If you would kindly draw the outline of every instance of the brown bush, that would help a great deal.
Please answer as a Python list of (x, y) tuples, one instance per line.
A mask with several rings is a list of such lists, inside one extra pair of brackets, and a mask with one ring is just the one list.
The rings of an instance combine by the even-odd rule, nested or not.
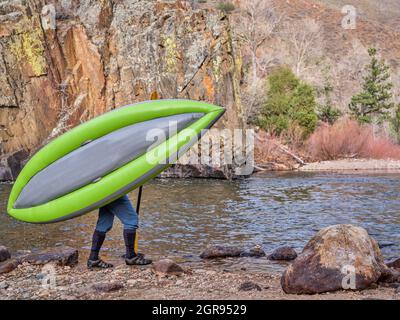
[(311, 159), (315, 161), (330, 160), (349, 158), (392, 159), (400, 159), (400, 146), (395, 143), (385, 136), (374, 136), (373, 129), (371, 125), (362, 125), (354, 120), (344, 118), (332, 125), (324, 124), (319, 127), (310, 137), (306, 142), (306, 149)]
[(272, 162), (281, 155), (280, 154), (277, 145), (279, 143), (279, 139), (277, 137), (262, 130), (259, 130), (257, 133), (254, 150), (255, 159), (256, 163), (261, 163)]
[[(276, 136), (275, 134), (267, 132), (263, 130), (258, 130), (256, 136), (254, 150), (255, 162), (259, 165), (264, 165), (268, 163), (282, 164), (289, 168), (294, 167), (297, 163), (295, 159), (286, 152), (283, 151), (283, 147), (288, 151), (293, 153), (301, 157), (304, 157), (300, 149), (295, 146), (301, 146), (298, 137), (297, 130), (290, 131), (290, 135), (280, 136)], [(290, 143), (288, 140), (290, 137)]]

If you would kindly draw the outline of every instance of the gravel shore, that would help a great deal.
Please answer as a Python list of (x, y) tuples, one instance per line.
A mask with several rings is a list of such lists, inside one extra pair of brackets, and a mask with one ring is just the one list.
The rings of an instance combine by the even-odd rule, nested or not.
[[(122, 264), (110, 270), (90, 271), (82, 264), (75, 267), (61, 267), (49, 264), (44, 267), (24, 263), (11, 272), (0, 276), (0, 300), (15, 299), (64, 299), (68, 300), (87, 299), (175, 299), (183, 300), (190, 299), (215, 299), (219, 300), (230, 299), (311, 299), (319, 300), (334, 299), (356, 300), (369, 299), (400, 299), (400, 290), (393, 288), (380, 286), (375, 288), (358, 292), (346, 291), (316, 295), (287, 295), (282, 291), (280, 283), (280, 273), (255, 273), (245, 270), (230, 272), (217, 267), (211, 268), (204, 268), (200, 263), (198, 267), (184, 267), (185, 273), (181, 276), (173, 276), (161, 277), (154, 274), (150, 267), (129, 267)], [(54, 277), (48, 277), (52, 272)]]
[(343, 160), (325, 161), (310, 163), (306, 165), (299, 168), (300, 171), (329, 171), (333, 172), (350, 171), (358, 171), (356, 172), (365, 171), (393, 171), (400, 172), (400, 160), (389, 160), (349, 159), (345, 159)]

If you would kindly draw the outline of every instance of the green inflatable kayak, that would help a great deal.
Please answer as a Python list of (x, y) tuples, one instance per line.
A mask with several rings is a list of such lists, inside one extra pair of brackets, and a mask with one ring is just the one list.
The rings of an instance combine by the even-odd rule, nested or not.
[(10, 215), (19, 220), (32, 223), (50, 223), (70, 219), (92, 211), (116, 199), (142, 185), (170, 166), (181, 155), (197, 142), (204, 132), (212, 126), (226, 110), (217, 106), (201, 102), (186, 100), (155, 100), (130, 105), (114, 110), (80, 125), (50, 142), (33, 156), (20, 173), (13, 187), (9, 198), (7, 210)]

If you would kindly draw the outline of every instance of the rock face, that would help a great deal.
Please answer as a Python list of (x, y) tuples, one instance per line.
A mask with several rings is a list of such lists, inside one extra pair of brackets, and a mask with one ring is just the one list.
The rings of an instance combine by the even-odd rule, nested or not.
[(304, 293), (309, 294), (333, 291), (344, 289), (364, 289), (377, 282), (386, 266), (384, 265), (381, 253), (376, 241), (370, 237), (365, 229), (350, 225), (337, 225), (322, 229), (308, 242), (303, 251), (292, 264), (285, 271), (281, 279), (281, 283), (283, 290), (287, 293), (296, 294), (300, 294)]
[(180, 265), (169, 259), (164, 259), (153, 263), (152, 270), (154, 273), (160, 276), (164, 276), (173, 275), (178, 276), (183, 275), (184, 271)]
[(6, 261), (7, 260), (11, 258), (11, 255), (8, 249), (4, 246), (0, 246), (0, 262)]
[(33, 253), (25, 255), (18, 257), (18, 260), (20, 263), (27, 262), (31, 264), (40, 265), (45, 264), (50, 262), (54, 262), (61, 266), (75, 266), (78, 262), (78, 252), (76, 249), (69, 247), (56, 247), (54, 248), (49, 248), (44, 250), (37, 253)]
[(41, 0), (27, 1), (2, 1), (0, 9), (0, 121), (2, 129), (0, 133), (1, 150), (0, 161), (0, 178), (5, 179), (14, 178), (25, 158), (49, 140), (76, 125), (112, 109), (131, 103), (147, 100), (152, 96), (163, 98), (184, 98), (207, 101), (226, 107), (227, 112), (217, 126), (236, 128), (244, 126), (240, 96), (241, 61), (236, 42), (232, 40), (229, 22), (221, 12), (213, 9), (192, 9), (186, 1), (117, 1), (113, 0), (55, 1), (45, 6)]
[(202, 254), (201, 252), (200, 258), (205, 259), (225, 258), (226, 257), (238, 257), (242, 254), (243, 250), (241, 248), (225, 246), (208, 246)]
[(274, 260), (289, 261), (293, 260), (297, 258), (297, 254), (295, 250), (294, 249), (290, 247), (285, 246), (283, 247), (282, 247), (275, 249), (273, 253), (268, 256), (269, 261), (270, 260)]

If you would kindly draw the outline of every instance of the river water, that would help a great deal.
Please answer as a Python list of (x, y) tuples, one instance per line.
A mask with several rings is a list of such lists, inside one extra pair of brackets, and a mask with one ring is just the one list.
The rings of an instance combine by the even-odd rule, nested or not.
[[(267, 253), (280, 246), (289, 245), (300, 251), (311, 237), (323, 227), (335, 224), (349, 223), (362, 226), (380, 242), (385, 259), (389, 260), (400, 256), (400, 174), (279, 173), (256, 174), (248, 179), (234, 181), (212, 180), (184, 180), (156, 179), (145, 186), (141, 206), (140, 251), (154, 258), (171, 257), (182, 263), (217, 263), (227, 269), (245, 268), (255, 271), (261, 271), (269, 269), (282, 269), (284, 265), (271, 262), (264, 258), (259, 259), (251, 258), (227, 259), (216, 262), (201, 262), (197, 255), (209, 244), (231, 245), (249, 248), (256, 244), (261, 245)], [(6, 214), (6, 205), (11, 186), (3, 183), (0, 187), (0, 244), (5, 245), (14, 250), (37, 250), (47, 247), (68, 245), (79, 249), (84, 261), (90, 248), (91, 235), (96, 219), (96, 212), (68, 221), (49, 225), (34, 225), (15, 221)], [(117, 220), (104, 245), (104, 254), (108, 259), (118, 262), (124, 250), (121, 223)], [(136, 191), (130, 194), (132, 201), (136, 201)]]

